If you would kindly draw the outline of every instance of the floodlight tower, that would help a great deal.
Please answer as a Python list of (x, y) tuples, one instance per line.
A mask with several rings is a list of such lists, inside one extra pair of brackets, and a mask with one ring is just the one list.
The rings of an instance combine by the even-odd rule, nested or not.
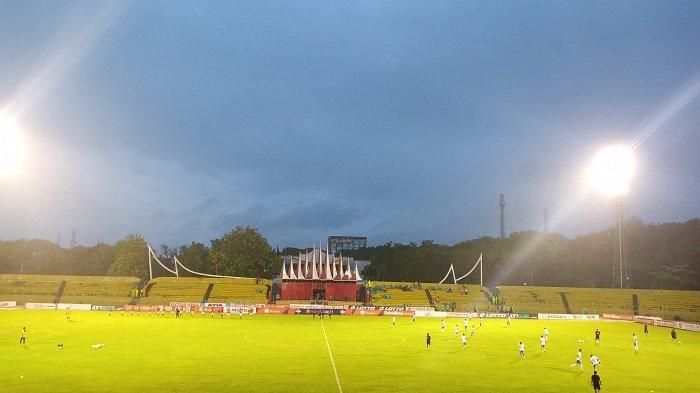
[(505, 239), (506, 235), (505, 230), (505, 208), (506, 206), (505, 201), (504, 194), (500, 194), (500, 200), (499, 204), (500, 210), (500, 239)]
[(619, 281), (620, 288), (623, 288), (623, 279), (629, 280), (629, 276), (627, 260), (625, 256), (623, 243), (624, 239), (623, 233), (624, 215), (624, 200), (623, 196), (619, 196), (616, 200), (616, 216), (617, 220), (618, 244), (617, 257), (618, 255), (619, 263), (613, 263), (613, 287)]
[(617, 260), (613, 262), (613, 286), (616, 286), (619, 280), (619, 287), (624, 288), (624, 282), (629, 282), (628, 264), (625, 257), (623, 242), (624, 206), (624, 196), (629, 190), (629, 185), (634, 176), (635, 164), (632, 151), (629, 147), (622, 145), (607, 146), (597, 153), (588, 167), (588, 176), (591, 183), (603, 195), (610, 198), (614, 198), (616, 202), (617, 246)]

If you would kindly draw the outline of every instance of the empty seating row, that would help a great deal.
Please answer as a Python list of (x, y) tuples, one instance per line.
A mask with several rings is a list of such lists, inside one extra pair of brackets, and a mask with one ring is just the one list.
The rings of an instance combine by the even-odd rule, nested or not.
[(264, 279), (246, 278), (203, 278), (181, 277), (159, 277), (149, 281), (146, 287), (146, 295), (140, 299), (139, 303), (146, 305), (166, 305), (172, 302), (202, 302), (210, 285), (212, 289), (208, 299), (209, 302), (221, 302), (255, 304), (265, 303), (267, 299), (269, 281)]
[[(21, 275), (5, 274), (0, 276), (0, 297), (4, 300), (13, 300), (21, 304), (32, 302), (43, 302), (48, 303), (53, 302), (110, 305), (122, 305), (130, 302), (134, 291), (140, 279), (131, 277), (79, 276), (27, 275)], [(63, 284), (63, 292), (60, 291)]]
[(240, 284), (225, 282), (218, 282), (213, 285), (211, 293), (209, 297), (209, 302), (226, 302), (252, 304), (266, 303), (268, 293), (267, 286), (259, 284)]
[(566, 309), (562, 300), (561, 293), (564, 288), (552, 287), (508, 286), (502, 286), (497, 288), (500, 299), (506, 305), (513, 308), (514, 312), (539, 313), (565, 313)]
[(435, 308), (439, 310), (443, 310), (463, 312), (476, 310), (483, 311), (491, 310), (492, 305), (488, 298), (482, 291), (480, 285), (452, 284), (422, 284), (422, 287), (428, 289), (431, 294)]

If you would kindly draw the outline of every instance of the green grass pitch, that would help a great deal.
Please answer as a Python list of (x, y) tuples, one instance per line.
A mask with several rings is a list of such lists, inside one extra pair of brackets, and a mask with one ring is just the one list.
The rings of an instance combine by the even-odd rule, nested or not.
[[(5, 393), (24, 392), (310, 392), (339, 392), (339, 386), (345, 393), (396, 392), (591, 392), (589, 354), (594, 353), (600, 357), (603, 392), (700, 392), (700, 334), (679, 331), (680, 343), (670, 343), (669, 329), (652, 327), (650, 336), (644, 336), (640, 324), (616, 322), (514, 320), (509, 328), (504, 320), (486, 319), (464, 351), (453, 331), (455, 323), (462, 327), (462, 319), (448, 319), (446, 332), (441, 332), (439, 319), (419, 318), (414, 326), (408, 318), (397, 318), (397, 326), (392, 328), (391, 317), (335, 317), (321, 321), (310, 316), (278, 315), (257, 315), (253, 317), (185, 316), (179, 320), (169, 314), (163, 317), (142, 313), (135, 315), (101, 312), (73, 312), (68, 322), (63, 311), (0, 311), (0, 391)], [(584, 372), (570, 366), (580, 346), (584, 351)], [(539, 337), (545, 326), (550, 330), (546, 354), (539, 351)], [(18, 342), (22, 325), (28, 328), (27, 345), (21, 346)], [(520, 340), (526, 342), (526, 359), (519, 359), (517, 345)], [(640, 352), (635, 354), (632, 348), (632, 332), (640, 337)], [(593, 343), (593, 332), (597, 326), (602, 332), (600, 345)], [(433, 344), (429, 351), (425, 346), (426, 331), (431, 333)], [(103, 343), (105, 348), (93, 349), (91, 344)]]

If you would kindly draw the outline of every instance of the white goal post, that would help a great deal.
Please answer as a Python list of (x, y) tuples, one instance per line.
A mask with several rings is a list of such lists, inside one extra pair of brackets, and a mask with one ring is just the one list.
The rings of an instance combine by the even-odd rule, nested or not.
[(483, 288), (483, 253), (481, 253), (478, 259), (473, 267), (465, 274), (458, 278), (456, 277), (454, 267), (452, 263), (451, 263), (447, 273), (443, 279), (438, 283), (440, 284), (444, 283), (447, 278), (452, 274), (452, 277), (455, 284), (457, 284), (458, 281), (463, 279), (470, 275), (476, 268), (478, 265), (480, 268), (480, 284)]
[(159, 264), (162, 268), (178, 277), (179, 275), (178, 266), (190, 273), (198, 276), (214, 278), (243, 278), (243, 277), (220, 275), (208, 274), (194, 271), (188, 268), (181, 263), (177, 258), (177, 256), (173, 256), (174, 263), (174, 270), (168, 267), (163, 263), (159, 260), (151, 246), (147, 242), (148, 253), (149, 273), (149, 277), (152, 281), (153, 277), (152, 266), (153, 261)]

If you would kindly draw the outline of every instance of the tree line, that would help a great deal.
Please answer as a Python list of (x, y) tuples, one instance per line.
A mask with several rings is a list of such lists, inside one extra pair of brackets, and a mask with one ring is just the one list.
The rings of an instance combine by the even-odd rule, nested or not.
[[(368, 259), (373, 262), (365, 269), (364, 277), (376, 280), (418, 282), (437, 282), (443, 279), (452, 262), (457, 277), (468, 272), (483, 252), (484, 285), (491, 287), (502, 285), (524, 285), (590, 287), (619, 287), (619, 280), (613, 281), (613, 265), (619, 264), (618, 229), (615, 227), (572, 239), (568, 239), (556, 233), (543, 233), (532, 231), (516, 232), (505, 238), (483, 237), (449, 246), (428, 241), (407, 244), (391, 243), (356, 251), (354, 257), (361, 259)], [(647, 224), (634, 217), (623, 225), (623, 255), (628, 264), (628, 275), (623, 278), (623, 286), (630, 288), (678, 289), (700, 290), (700, 219), (695, 219), (682, 223)], [(460, 283), (479, 283), (479, 268)]]
[[(364, 271), (364, 277), (373, 280), (419, 282), (439, 282), (453, 263), (457, 277), (469, 271), (483, 252), (484, 284), (491, 287), (499, 285), (519, 285), (613, 287), (613, 264), (617, 264), (617, 227), (609, 229), (570, 239), (555, 233), (543, 233), (532, 231), (516, 232), (504, 239), (485, 237), (447, 245), (425, 240), (419, 243), (400, 244), (392, 242), (343, 254), (372, 262)], [(700, 219), (679, 223), (648, 224), (634, 218), (625, 222), (623, 229), (625, 255), (629, 265), (629, 278), (624, 277), (624, 287), (700, 290)], [(82, 246), (66, 249), (46, 240), (0, 241), (0, 273), (88, 275), (117, 275), (144, 278), (148, 277), (148, 258), (145, 239), (137, 235), (129, 235), (112, 245), (103, 243), (88, 247)], [(239, 226), (207, 244), (193, 242), (177, 247), (162, 245), (155, 250), (159, 259), (170, 268), (174, 267), (174, 256), (191, 270), (212, 274), (270, 278), (279, 273), (281, 264), (280, 255), (297, 255), (298, 249), (288, 247), (280, 252), (273, 249), (256, 228)], [(154, 262), (154, 276), (173, 276)], [(479, 283), (477, 268), (474, 273), (460, 282)], [(193, 276), (180, 268), (180, 276)]]
[[(0, 273), (80, 275), (97, 275), (132, 276), (140, 278), (147, 278), (149, 274), (147, 244), (143, 236), (131, 234), (112, 245), (103, 242), (90, 247), (80, 246), (66, 249), (46, 240), (30, 240), (0, 241)], [(269, 277), (279, 271), (279, 264), (277, 254), (257, 229), (249, 226), (240, 226), (224, 234), (221, 238), (212, 240), (210, 246), (195, 241), (175, 248), (163, 244), (155, 250), (157, 258), (167, 267), (174, 270), (174, 256), (191, 270), (202, 273), (252, 277)], [(173, 276), (154, 261), (153, 266), (153, 276)], [(179, 276), (197, 276), (182, 269), (178, 269)]]

